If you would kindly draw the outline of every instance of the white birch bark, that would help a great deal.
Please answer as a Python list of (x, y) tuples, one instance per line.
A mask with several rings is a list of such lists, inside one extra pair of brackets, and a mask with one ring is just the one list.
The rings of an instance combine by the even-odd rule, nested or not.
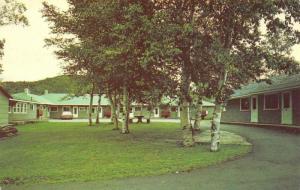
[(214, 110), (212, 123), (211, 130), (211, 151), (215, 152), (219, 150), (220, 148), (220, 126), (222, 110), (222, 105), (220, 104), (216, 104)]
[(195, 114), (194, 129), (196, 130), (200, 130), (201, 123), (202, 117), (203, 106), (203, 102), (202, 97), (200, 97), (197, 103), (196, 108)]
[(227, 81), (227, 77), (228, 73), (226, 70), (223, 77), (223, 79), (220, 79), (219, 84), (218, 94), (216, 98), (217, 98), (215, 102), (215, 106), (214, 110), (212, 123), (211, 128), (211, 151), (214, 152), (219, 151), (220, 147), (220, 130), (222, 111), (223, 111), (222, 108), (221, 98), (223, 91), (224, 85), (225, 85)]
[(181, 107), (182, 109), (180, 119), (181, 119), (181, 123), (183, 128), (182, 127), (183, 133), (183, 146), (188, 146), (186, 147), (194, 146), (195, 142), (193, 135), (193, 131), (190, 121), (189, 104), (187, 100), (183, 100), (182, 103)]
[(129, 123), (129, 100), (127, 87), (124, 87), (123, 92), (123, 116), (122, 129), (121, 133), (124, 134), (128, 134), (129, 132), (129, 125), (128, 127)]

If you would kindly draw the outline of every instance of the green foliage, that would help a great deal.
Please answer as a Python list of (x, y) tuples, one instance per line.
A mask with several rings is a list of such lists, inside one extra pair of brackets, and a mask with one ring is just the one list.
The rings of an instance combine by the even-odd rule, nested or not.
[(23, 92), (25, 88), (29, 88), (31, 93), (36, 94), (43, 94), (45, 90), (48, 90), (50, 94), (51, 93), (67, 93), (69, 94), (74, 93), (74, 88), (75, 88), (81, 83), (75, 78), (70, 76), (62, 75), (63, 76), (59, 76), (38, 81), (32, 82), (25, 82), (27, 81), (19, 82), (2, 82), (2, 84), (1, 84), (8, 92), (12, 94), (15, 93)]
[(0, 160), (1, 169), (0, 176), (0, 181), (7, 177), (11, 179), (15, 183), (23, 183), (27, 184), (38, 183), (50, 183), (79, 182), (123, 178), (131, 176), (148, 176), (187, 170), (212, 165), (244, 154), (250, 151), (251, 146), (231, 145), (226, 145), (222, 146), (222, 152), (215, 153), (211, 153), (207, 145), (197, 146), (193, 148), (185, 149), (175, 144), (180, 139), (181, 133), (178, 129), (178, 124), (170, 123), (157, 123), (132, 126), (132, 133), (125, 136), (119, 135), (119, 131), (112, 131), (112, 124), (103, 124), (104, 127), (97, 128), (93, 127), (88, 127), (83, 123), (38, 123), (18, 127), (19, 133), (17, 137), (0, 142), (0, 148), (1, 149)]
[(25, 5), (15, 0), (0, 0), (0, 26), (12, 24), (19, 24), (21, 23), (25, 25), (29, 24), (27, 19), (24, 15), (24, 13), (26, 10), (26, 9)]

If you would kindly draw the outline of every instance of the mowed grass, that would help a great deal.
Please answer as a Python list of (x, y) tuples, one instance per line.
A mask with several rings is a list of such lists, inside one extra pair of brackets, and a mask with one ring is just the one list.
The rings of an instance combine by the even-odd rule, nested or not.
[(103, 180), (117, 178), (122, 178), (132, 176), (140, 176), (155, 175), (179, 171), (186, 171), (195, 168), (203, 167), (219, 163), (247, 153), (252, 148), (249, 146), (237, 145), (223, 145), (221, 151), (216, 153), (209, 152), (209, 145), (198, 145), (192, 148), (184, 148), (175, 143), (181, 139), (181, 131), (178, 124), (170, 123), (135, 124), (131, 126), (131, 134), (127, 135), (122, 135), (117, 131), (112, 130), (113, 126), (109, 124), (103, 124), (99, 127), (89, 127), (84, 123), (38, 123), (18, 127), (19, 132), (18, 136), (0, 141), (0, 181), (6, 178), (12, 179), (17, 183), (25, 184), (42, 183), (59, 183), (77, 181), (84, 181)]

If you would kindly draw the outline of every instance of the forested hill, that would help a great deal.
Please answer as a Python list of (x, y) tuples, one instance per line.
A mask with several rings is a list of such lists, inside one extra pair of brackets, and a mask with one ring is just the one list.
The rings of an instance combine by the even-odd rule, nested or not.
[(51, 93), (68, 93), (72, 91), (76, 85), (76, 82), (70, 76), (62, 75), (63, 76), (59, 76), (51, 78), (45, 78), (47, 79), (31, 82), (22, 81), (18, 82), (2, 82), (1, 84), (8, 92), (12, 94), (16, 93), (23, 92), (25, 88), (29, 88), (31, 93), (38, 94), (43, 94), (45, 90), (48, 90), (50, 94)]

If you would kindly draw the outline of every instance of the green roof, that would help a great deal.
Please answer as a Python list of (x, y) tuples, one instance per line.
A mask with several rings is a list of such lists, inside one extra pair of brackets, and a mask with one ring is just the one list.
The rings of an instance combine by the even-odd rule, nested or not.
[[(71, 96), (67, 94), (60, 94), (54, 93), (50, 93), (48, 94), (40, 96), (50, 101), (52, 105), (89, 105), (90, 103), (90, 95), (80, 96)], [(101, 105), (110, 105), (110, 103), (108, 99), (104, 94), (101, 98)], [(93, 105), (98, 105), (99, 96), (98, 95), (94, 95), (93, 100)]]
[(235, 91), (235, 92), (231, 97), (231, 99), (249, 96), (258, 94), (274, 92), (282, 91), (296, 88), (300, 88), (300, 74), (297, 74), (293, 75), (283, 75), (277, 76), (270, 78), (271, 82), (271, 85), (266, 82), (254, 82), (242, 87), (241, 89)]
[[(72, 96), (68, 94), (62, 93), (50, 93), (42, 95), (41, 96), (32, 94), (25, 92), (21, 93), (18, 93), (13, 95), (13, 99), (20, 101), (27, 101), (37, 103), (39, 104), (56, 105), (82, 106), (91, 104), (90, 103), (90, 95), (78, 96)], [(179, 104), (178, 98), (163, 97), (161, 101), (162, 104), (167, 105), (174, 106), (178, 106)], [(101, 105), (104, 106), (109, 106), (110, 102), (106, 95), (102, 95), (101, 100)], [(99, 96), (98, 95), (94, 95), (93, 100), (93, 105), (98, 105)], [(203, 106), (208, 106), (206, 107), (214, 106), (214, 104), (210, 102), (206, 101), (203, 101)], [(140, 104), (134, 103), (132, 104), (134, 105), (138, 105)]]

